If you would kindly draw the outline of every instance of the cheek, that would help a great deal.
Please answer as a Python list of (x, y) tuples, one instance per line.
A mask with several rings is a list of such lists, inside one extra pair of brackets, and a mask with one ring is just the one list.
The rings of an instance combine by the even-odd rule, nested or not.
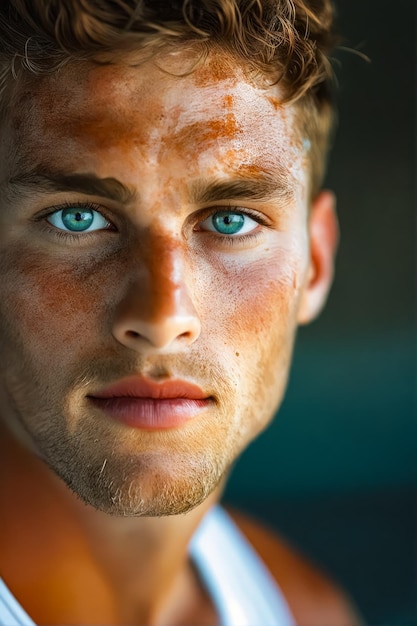
[[(284, 335), (290, 326), (292, 328), (299, 300), (305, 265), (305, 261), (301, 251), (279, 248), (265, 247), (263, 255), (256, 249), (252, 260), (245, 258), (244, 262), (225, 260), (216, 264), (210, 283), (212, 293), (209, 300), (214, 306), (210, 308), (209, 318), (225, 324), (233, 331), (233, 337), (239, 337), (239, 341), (250, 344), (276, 334)], [(208, 293), (203, 301), (207, 302)]]
[(296, 320), (306, 264), (304, 251), (280, 247), (280, 249), (266, 249), (263, 255), (257, 254), (252, 263), (224, 263), (222, 268), (218, 265), (213, 273), (200, 306), (204, 307), (205, 315), (202, 326), (205, 331), (205, 340), (210, 346), (210, 351), (221, 356), (224, 363), (236, 382), (242, 407), (252, 415), (243, 419), (246, 424), (257, 424), (257, 430), (269, 420), (284, 392), (296, 329)]
[(104, 263), (72, 262), (59, 262), (35, 252), (19, 248), (19, 255), (15, 252), (3, 252), (0, 258), (1, 275), (0, 296), (1, 300), (0, 311), (3, 334), (3, 344), (7, 338), (15, 344), (19, 344), (25, 352), (36, 354), (38, 359), (43, 352), (46, 359), (63, 358), (82, 350), (86, 343), (86, 337), (90, 341), (98, 337), (98, 329), (103, 327), (104, 319), (104, 312), (110, 305), (110, 297), (117, 282), (114, 274), (105, 271)]

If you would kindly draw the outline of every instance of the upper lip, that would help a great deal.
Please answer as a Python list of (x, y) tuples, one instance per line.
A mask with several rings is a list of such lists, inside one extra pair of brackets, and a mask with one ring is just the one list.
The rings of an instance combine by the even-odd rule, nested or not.
[(141, 376), (133, 376), (118, 381), (100, 390), (90, 394), (92, 397), (105, 399), (112, 398), (128, 397), (135, 398), (170, 399), (176, 399), (181, 398), (199, 400), (208, 398), (209, 394), (206, 393), (197, 385), (181, 379), (169, 379), (162, 382), (156, 382), (145, 378)]

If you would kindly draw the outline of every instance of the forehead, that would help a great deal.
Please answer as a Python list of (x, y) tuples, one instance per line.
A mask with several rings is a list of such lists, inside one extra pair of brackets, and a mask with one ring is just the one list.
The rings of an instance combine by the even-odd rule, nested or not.
[(53, 166), (58, 158), (74, 170), (95, 170), (100, 176), (114, 176), (123, 162), (124, 174), (138, 166), (169, 165), (174, 159), (177, 170), (182, 166), (188, 171), (198, 168), (267, 169), (286, 169), (289, 175), (297, 177), (303, 162), (302, 142), (297, 132), (295, 112), (292, 107), (281, 105), (278, 88), (263, 89), (249, 80), (238, 65), (214, 55), (203, 64), (184, 76), (184, 61), (181, 57), (171, 58), (165, 67), (149, 61), (136, 66), (125, 64), (102, 66), (90, 63), (71, 64), (58, 73), (36, 80), (32, 79), (19, 93), (10, 127), (11, 140), (21, 159), (30, 162), (39, 158)]

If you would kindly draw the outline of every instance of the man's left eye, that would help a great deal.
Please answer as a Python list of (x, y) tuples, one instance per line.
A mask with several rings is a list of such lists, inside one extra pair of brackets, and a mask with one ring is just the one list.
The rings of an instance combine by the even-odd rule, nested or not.
[(112, 225), (98, 211), (85, 207), (80, 207), (74, 206), (59, 210), (48, 216), (47, 221), (55, 227), (61, 230), (71, 232), (83, 232), (107, 229)]
[(246, 234), (255, 230), (259, 223), (244, 213), (233, 211), (220, 211), (213, 214), (208, 218), (199, 224), (200, 230), (207, 231), (216, 232), (222, 235), (229, 235), (229, 236)]

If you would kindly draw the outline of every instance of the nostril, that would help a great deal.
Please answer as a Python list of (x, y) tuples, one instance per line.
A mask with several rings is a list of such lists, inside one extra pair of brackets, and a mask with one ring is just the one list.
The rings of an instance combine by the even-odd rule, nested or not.
[[(131, 339), (136, 339), (145, 338), (143, 335), (136, 331), (132, 330), (127, 330), (126, 332), (126, 336)], [(192, 338), (192, 334), (190, 331), (186, 331), (176, 336), (176, 339), (181, 339), (188, 340)]]
[(136, 350), (149, 349), (148, 344), (159, 350), (164, 349), (168, 349), (176, 350), (175, 342), (178, 342), (182, 349), (195, 341), (198, 337), (200, 333), (200, 324), (190, 316), (182, 316), (178, 315), (160, 321), (156, 323), (144, 322), (140, 320), (128, 320), (119, 324), (115, 324), (113, 333), (117, 341), (130, 348)]
[(136, 339), (141, 337), (141, 335), (137, 332), (132, 330), (128, 330), (126, 333), (126, 334), (128, 337)]

